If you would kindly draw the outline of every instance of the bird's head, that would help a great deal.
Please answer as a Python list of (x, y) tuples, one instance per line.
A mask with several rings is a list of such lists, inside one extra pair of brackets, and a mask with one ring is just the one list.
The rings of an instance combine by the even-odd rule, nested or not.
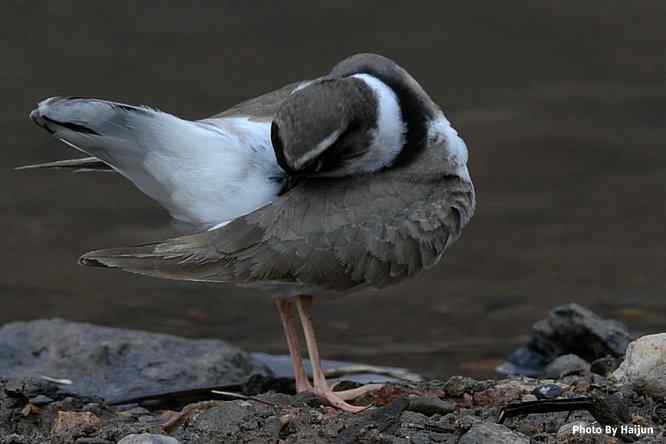
[(373, 54), (358, 54), (342, 61), (327, 76), (301, 85), (282, 104), (272, 123), (271, 138), (278, 162), (285, 171), (293, 175), (325, 177), (338, 177), (369, 173), (410, 162), (426, 145), (431, 125), (442, 113), (412, 76), (389, 58)]

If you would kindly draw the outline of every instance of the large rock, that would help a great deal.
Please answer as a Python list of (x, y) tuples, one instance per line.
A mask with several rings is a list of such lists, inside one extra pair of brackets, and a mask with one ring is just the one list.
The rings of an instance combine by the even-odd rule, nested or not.
[(184, 389), (193, 387), (242, 383), (253, 373), (265, 374), (267, 370), (239, 349), (221, 340), (197, 340), (147, 332), (104, 327), (55, 319), (9, 323), (0, 328), (0, 376), (17, 377), (33, 376), (69, 380), (72, 384), (64, 386), (67, 390), (80, 395), (101, 397), (108, 400), (120, 397), (138, 396), (151, 392)]
[(666, 399), (666, 333), (642, 336), (629, 344), (625, 359), (617, 370), (612, 374), (618, 382), (631, 384), (635, 390), (659, 399)]
[(548, 318), (537, 322), (533, 325), (531, 334), (527, 344), (513, 351), (497, 369), (499, 373), (530, 376), (543, 376), (546, 366), (560, 356), (567, 354), (574, 354), (586, 361), (590, 362), (608, 355), (616, 358), (624, 356), (627, 347), (632, 338), (625, 326), (617, 320), (604, 319), (587, 309), (577, 304), (572, 303), (554, 308), (550, 313)]

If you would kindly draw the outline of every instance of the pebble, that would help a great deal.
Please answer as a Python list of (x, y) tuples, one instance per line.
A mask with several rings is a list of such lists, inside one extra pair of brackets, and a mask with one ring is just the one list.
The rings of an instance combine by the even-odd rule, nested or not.
[(132, 434), (127, 436), (120, 440), (117, 444), (179, 444), (179, 441), (172, 437), (164, 435), (152, 434), (145, 433), (143, 434)]
[(448, 396), (457, 397), (462, 397), (466, 393), (472, 393), (482, 388), (482, 384), (474, 379), (460, 376), (451, 376), (444, 385), (444, 390)]
[(139, 406), (137, 406), (130, 409), (124, 411), (125, 414), (128, 414), (134, 416), (139, 416), (151, 414), (150, 413), (146, 408)]
[(47, 405), (55, 401), (51, 398), (47, 396), (43, 395), (39, 395), (35, 397), (30, 399), (30, 403), (36, 406), (42, 406)]
[(455, 411), (456, 407), (454, 403), (434, 397), (421, 396), (423, 397), (416, 397), (410, 398), (409, 404), (407, 410), (414, 412), (420, 413), (427, 416), (431, 416), (435, 414), (444, 415)]
[(102, 422), (100, 418), (89, 412), (58, 411), (56, 418), (52, 425), (51, 432), (52, 436), (74, 436), (88, 435), (98, 432), (102, 427)]
[(562, 389), (559, 385), (555, 384), (544, 384), (536, 387), (531, 393), (539, 399), (551, 399), (556, 398), (562, 394)]

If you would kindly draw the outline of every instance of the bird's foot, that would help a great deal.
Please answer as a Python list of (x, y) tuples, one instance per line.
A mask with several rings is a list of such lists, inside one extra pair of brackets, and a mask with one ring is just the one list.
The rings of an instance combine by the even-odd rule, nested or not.
[(335, 392), (333, 389), (327, 385), (318, 387), (315, 386), (314, 393), (316, 394), (326, 401), (332, 406), (340, 410), (353, 413), (358, 413), (368, 409), (372, 405), (362, 406), (358, 406), (350, 404), (346, 401), (355, 399), (365, 394), (381, 389), (384, 386), (381, 384), (369, 384), (353, 389)]
[(346, 401), (335, 392), (330, 389), (326, 391), (315, 391), (315, 393), (323, 399), (327, 401), (330, 405), (339, 410), (347, 412), (356, 413), (362, 412), (370, 407), (370, 405), (364, 406), (358, 406), (347, 403)]
[[(334, 393), (339, 397), (344, 400), (352, 400), (362, 396), (369, 393), (379, 390), (384, 387), (384, 384), (367, 384), (362, 386), (352, 389), (341, 391), (335, 391)], [(335, 385), (330, 388), (334, 390)]]

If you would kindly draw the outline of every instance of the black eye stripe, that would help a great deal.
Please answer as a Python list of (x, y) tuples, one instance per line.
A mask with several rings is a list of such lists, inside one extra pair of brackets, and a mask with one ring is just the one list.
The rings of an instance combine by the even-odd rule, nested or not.
[(46, 116), (41, 117), (46, 121), (58, 125), (76, 132), (95, 135), (101, 135), (93, 130), (85, 126), (68, 122), (60, 122), (56, 120), (50, 118)]
[(271, 124), (271, 140), (278, 164), (286, 173), (290, 174), (294, 174), (295, 172), (290, 166), (285, 157), (284, 151), (284, 147), (282, 139), (280, 133), (280, 129), (277, 123), (274, 120)]

